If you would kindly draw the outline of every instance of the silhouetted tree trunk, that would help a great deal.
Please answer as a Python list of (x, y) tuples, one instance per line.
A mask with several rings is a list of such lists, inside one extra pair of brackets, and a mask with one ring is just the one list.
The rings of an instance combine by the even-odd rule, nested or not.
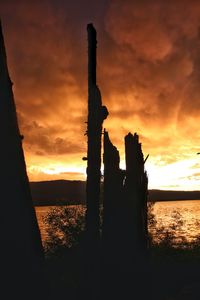
[(101, 174), (100, 170), (101, 166), (101, 144), (102, 126), (103, 120), (107, 117), (108, 113), (106, 107), (102, 106), (101, 96), (100, 91), (96, 83), (96, 43), (97, 45), (96, 36), (96, 31), (92, 24), (88, 24), (87, 28), (88, 34), (88, 110), (87, 133), (88, 139), (87, 162), (87, 173), (86, 196), (87, 207), (86, 214), (86, 230), (88, 242), (95, 243), (99, 241), (100, 235), (99, 231), (100, 229), (99, 203), (100, 193), (100, 184)]
[(15, 294), (18, 298), (17, 289), (22, 297), (22, 292), (27, 290), (33, 284), (32, 280), (37, 275), (43, 260), (43, 252), (40, 234), (32, 201), (28, 180), (22, 145), (22, 137), (20, 134), (17, 120), (16, 111), (12, 89), (12, 83), (9, 76), (3, 36), (2, 30), (0, 25), (0, 127), (1, 139), (0, 154), (1, 166), (0, 183), (1, 205), (1, 245), (0, 249), (1, 257), (1, 277), (4, 283), (2, 287), (10, 286), (6, 292)]
[(104, 250), (113, 252), (113, 258), (115, 253), (120, 253), (130, 261), (130, 258), (134, 260), (139, 256), (144, 257), (147, 253), (148, 243), (147, 220), (147, 189), (148, 181), (146, 173), (144, 169), (144, 160), (142, 151), (137, 134), (133, 135), (129, 133), (125, 138), (126, 171), (120, 170), (119, 165), (120, 160), (119, 153), (116, 148), (112, 144), (106, 131), (104, 134), (104, 183), (103, 220), (102, 235)]
[(104, 163), (104, 180), (103, 215), (102, 238), (104, 249), (107, 253), (110, 260), (112, 258), (116, 260), (119, 253), (119, 249), (121, 234), (123, 234), (122, 230), (121, 221), (121, 211), (123, 203), (123, 186), (124, 172), (120, 169), (119, 165), (120, 161), (119, 153), (117, 149), (111, 142), (109, 138), (108, 132), (104, 131), (104, 153), (103, 157)]
[(147, 187), (148, 181), (146, 172), (144, 170), (144, 160), (142, 151), (138, 136), (135, 132), (134, 136), (133, 136), (130, 132), (125, 138), (125, 144), (126, 166), (126, 177), (124, 189), (125, 189), (126, 206), (127, 212), (126, 216), (125, 216), (127, 247), (131, 251), (135, 252), (136, 256), (140, 255), (144, 257), (147, 253), (148, 242), (147, 235)]

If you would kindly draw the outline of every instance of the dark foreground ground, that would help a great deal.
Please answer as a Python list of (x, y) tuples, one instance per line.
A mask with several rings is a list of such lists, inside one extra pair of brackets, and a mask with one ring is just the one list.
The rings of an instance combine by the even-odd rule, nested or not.
[(175, 249), (164, 245), (160, 246), (157, 245), (152, 248), (148, 258), (134, 256), (130, 259), (130, 253), (125, 253), (116, 255), (112, 252), (108, 258), (107, 252), (103, 256), (103, 251), (88, 250), (83, 248), (77, 247), (61, 249), (53, 254), (47, 254), (42, 272), (36, 274), (32, 280), (26, 276), (21, 277), (20, 272), (20, 261), (9, 275), (4, 273), (7, 277), (0, 281), (0, 299), (5, 300), (12, 300), (16, 299), (25, 300), (61, 300), (65, 299), (72, 300), (116, 300), (120, 299), (151, 300), (200, 300), (200, 247), (196, 246), (190, 249)]
[(46, 258), (45, 269), (46, 287), (47, 291), (46, 295), (48, 295), (46, 299), (93, 300), (132, 299), (141, 300), (145, 299), (154, 300), (192, 300), (200, 299), (200, 252), (199, 248), (187, 250), (180, 250), (157, 247), (152, 250), (148, 261), (139, 262), (137, 259), (133, 262), (128, 261), (125, 257), (119, 257), (117, 261), (111, 263), (105, 262), (105, 258), (98, 254), (94, 257), (90, 257), (78, 248), (69, 250), (62, 251), (57, 255)]

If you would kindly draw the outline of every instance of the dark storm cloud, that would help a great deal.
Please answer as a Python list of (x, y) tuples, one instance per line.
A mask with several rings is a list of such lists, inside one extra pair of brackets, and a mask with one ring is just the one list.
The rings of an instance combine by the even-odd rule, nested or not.
[(38, 124), (38, 123), (34, 121), (28, 124), (26, 119), (21, 122), (21, 128), (22, 132), (26, 132), (24, 140), (26, 146), (26, 150), (34, 153), (40, 156), (47, 155), (68, 155), (76, 153), (83, 153), (85, 149), (85, 145), (82, 143), (77, 143), (77, 137), (76, 130), (79, 129), (79, 123), (73, 124), (73, 128), (62, 128), (59, 126), (42, 126)]
[(87, 113), (87, 38), (86, 24), (92, 21), (97, 29), (98, 37), (97, 49), (98, 53), (97, 81), (101, 89), (103, 101), (107, 106), (110, 114), (104, 125), (109, 129), (112, 140), (119, 148), (123, 150), (123, 136), (130, 131), (136, 131), (140, 134), (145, 153), (150, 153), (150, 157), (154, 157), (158, 165), (173, 163), (181, 158), (186, 159), (191, 151), (195, 152), (200, 139), (199, 129), (200, 91), (200, 2), (193, 0), (172, 1), (152, 0), (108, 0), (94, 1), (90, 0), (74, 1), (50, 1), (1, 0), (0, 5), (0, 15), (2, 19), (11, 77), (14, 82), (14, 90), (21, 132), (25, 136), (24, 143), (27, 155), (50, 156), (68, 155), (68, 162), (74, 160), (74, 155), (81, 157), (86, 152), (85, 124)]
[[(0, 12), (3, 22), (8, 56), (8, 60), (11, 76), (14, 82), (14, 89), (21, 130), (25, 136), (25, 147), (32, 145), (36, 147), (40, 147), (47, 152), (57, 154), (65, 152), (81, 151), (82, 145), (79, 139), (73, 138), (73, 135), (82, 136), (85, 129), (83, 124), (86, 118), (86, 104), (87, 98), (86, 81), (87, 77), (86, 70), (86, 21), (92, 13), (95, 6), (91, 1), (75, 1), (71, 2), (61, 1), (4, 1), (0, 3)], [(55, 128), (59, 128), (60, 132), (64, 130), (65, 138), (59, 136), (59, 131), (55, 136)], [(90, 8), (83, 10), (84, 3), (89, 5)], [(100, 8), (95, 10), (98, 15), (102, 13)], [(74, 140), (74, 144), (70, 143), (70, 139)], [(45, 127), (47, 132), (42, 133)], [(34, 126), (29, 124), (36, 124), (39, 126)], [(104, 1), (101, 6), (103, 10)], [(66, 138), (69, 138), (68, 144)]]
[[(126, 106), (127, 100), (122, 98), (122, 104), (125, 108), (129, 107), (126, 112), (135, 111), (139, 114), (141, 119), (147, 120), (150, 122), (167, 124), (171, 120), (177, 121), (182, 120), (181, 115), (191, 113), (195, 118), (195, 113), (199, 108), (200, 100), (199, 80), (200, 60), (198, 59), (200, 51), (199, 35), (200, 17), (200, 3), (196, 1), (126, 1), (115, 0), (110, 2), (110, 6), (107, 13), (106, 22), (106, 30), (112, 41), (116, 46), (112, 47), (114, 59), (109, 61), (109, 66), (111, 70), (110, 75), (112, 78), (112, 92), (123, 95), (132, 95), (132, 107)], [(137, 112), (137, 103), (143, 107)], [(148, 110), (148, 114), (144, 113)]]

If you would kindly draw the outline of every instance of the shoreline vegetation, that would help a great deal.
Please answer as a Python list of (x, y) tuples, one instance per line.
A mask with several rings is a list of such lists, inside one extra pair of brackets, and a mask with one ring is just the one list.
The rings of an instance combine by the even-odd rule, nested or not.
[[(42, 219), (43, 222), (46, 226), (47, 238), (44, 242), (44, 245), (53, 252), (58, 248), (62, 247), (67, 248), (71, 248), (80, 243), (80, 236), (84, 234), (85, 226), (85, 220), (84, 218), (86, 209), (85, 205), (76, 206), (75, 204), (71, 206), (59, 206), (51, 207)], [(154, 208), (155, 202), (149, 202), (147, 210), (147, 220), (148, 230), (149, 248), (154, 249), (160, 247), (164, 248), (185, 249), (195, 249), (200, 246), (200, 236), (198, 235), (194, 237), (187, 237), (183, 234), (186, 221), (181, 213), (176, 209), (171, 212), (171, 222), (167, 225), (161, 221), (158, 222)], [(101, 225), (102, 227), (103, 208), (101, 205), (100, 214)], [(196, 218), (196, 222), (200, 223)]]
[[(178, 212), (174, 215), (174, 221), (171, 228), (167, 229), (157, 224), (153, 210), (154, 203), (148, 204), (148, 225), (149, 247), (149, 273), (147, 275), (149, 279), (148, 293), (153, 295), (152, 299), (156, 300), (167, 299), (175, 300), (186, 299), (193, 300), (195, 296), (199, 294), (198, 288), (199, 284), (200, 250), (200, 240), (198, 237), (190, 243), (180, 236), (178, 240), (176, 233), (184, 226), (184, 222)], [(58, 207), (50, 210), (44, 220), (48, 226), (49, 237), (44, 246), (46, 258), (46, 277), (48, 282), (54, 287), (52, 292), (61, 293), (68, 291), (69, 299), (77, 299), (77, 292), (81, 294), (84, 288), (85, 283), (83, 275), (84, 273), (84, 267), (82, 253), (82, 244), (84, 236), (84, 211), (77, 210), (75, 207), (71, 208), (65, 207)], [(120, 262), (115, 262), (116, 274), (121, 274)], [(99, 261), (100, 269), (105, 267), (100, 263), (103, 259), (101, 249), (99, 249)], [(111, 279), (108, 277), (101, 278), (101, 282), (105, 283)], [(158, 239), (153, 239), (156, 233)]]
[[(64, 205), (68, 205), (85, 204), (86, 202), (85, 198), (86, 182), (77, 180), (51, 180), (53, 181), (30, 182), (30, 186), (34, 204), (34, 206), (48, 206), (55, 205), (59, 206)], [(148, 191), (148, 201), (156, 202), (157, 201), (162, 201), (195, 200), (200, 200), (200, 191), (183, 191), (163, 190), (153, 189)]]

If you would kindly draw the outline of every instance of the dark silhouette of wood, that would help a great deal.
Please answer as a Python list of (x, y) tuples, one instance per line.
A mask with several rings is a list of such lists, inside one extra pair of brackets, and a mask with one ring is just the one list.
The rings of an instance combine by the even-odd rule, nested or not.
[(27, 291), (28, 287), (32, 286), (32, 281), (40, 268), (43, 258), (43, 252), (40, 234), (32, 201), (28, 180), (22, 145), (22, 136), (19, 130), (13, 93), (12, 88), (12, 83), (8, 71), (6, 54), (2, 29), (0, 23), (0, 130), (1, 136), (0, 157), (1, 163), (0, 184), (1, 206), (1, 245), (0, 249), (1, 259), (1, 278), (3, 278), (4, 287), (10, 286), (7, 293), (16, 293), (16, 297), (20, 295), (16, 292), (19, 291), (21, 298), (23, 292)]
[(104, 131), (104, 153), (103, 157), (104, 167), (104, 182), (103, 213), (102, 236), (102, 240), (104, 247), (104, 249), (107, 253), (110, 252), (109, 259), (113, 258), (116, 259), (115, 254), (119, 255), (118, 254), (117, 248), (119, 248), (121, 234), (123, 234), (121, 231), (122, 228), (121, 223), (121, 211), (123, 203), (122, 201), (123, 193), (123, 189), (124, 171), (121, 170), (119, 166), (120, 160), (119, 152), (115, 146), (114, 147), (109, 138), (108, 132)]
[(113, 145), (110, 140), (107, 132), (105, 130), (104, 135), (104, 189), (103, 212), (103, 216), (102, 237), (104, 252), (107, 252), (106, 256), (113, 260), (120, 257), (120, 252), (125, 262), (135, 261), (140, 257), (144, 258), (148, 251), (147, 212), (147, 189), (148, 181), (146, 173), (144, 169), (144, 160), (141, 147), (137, 133), (133, 136), (130, 132), (125, 138), (125, 147), (126, 167), (125, 171), (120, 170), (119, 165), (120, 159), (118, 150)]
[(147, 299), (150, 294), (148, 271), (148, 256), (147, 213), (147, 176), (144, 167), (144, 160), (142, 151), (137, 134), (133, 135), (129, 133), (125, 138), (126, 170), (119, 170), (120, 157), (117, 148), (112, 144), (106, 131), (104, 131), (104, 186), (103, 209), (102, 241), (103, 257), (104, 261), (103, 270), (103, 278), (105, 279), (106, 295), (111, 294), (108, 298), (112, 298), (115, 292), (114, 298), (125, 298), (129, 297), (141, 299)]
[(130, 132), (125, 138), (125, 146), (126, 168), (126, 177), (125, 181), (124, 190), (126, 201), (126, 207), (127, 211), (125, 219), (126, 227), (125, 233), (126, 231), (127, 248), (131, 251), (135, 252), (136, 256), (140, 256), (144, 257), (147, 253), (148, 245), (147, 216), (147, 196), (148, 192), (147, 190), (148, 180), (147, 175), (144, 169), (144, 160), (142, 151), (141, 147), (141, 143), (139, 143), (139, 138), (136, 132), (133, 136)]
[(92, 24), (88, 24), (87, 28), (88, 36), (88, 110), (87, 133), (88, 138), (87, 161), (87, 172), (86, 195), (86, 201), (87, 205), (86, 216), (86, 233), (88, 238), (92, 243), (98, 241), (100, 237), (100, 232), (99, 234), (100, 226), (99, 205), (101, 170), (100, 172), (101, 164), (101, 144), (102, 128), (103, 120), (108, 116), (108, 112), (105, 106), (102, 106), (101, 94), (99, 89), (96, 83), (96, 43), (97, 45), (96, 36), (96, 31)]

